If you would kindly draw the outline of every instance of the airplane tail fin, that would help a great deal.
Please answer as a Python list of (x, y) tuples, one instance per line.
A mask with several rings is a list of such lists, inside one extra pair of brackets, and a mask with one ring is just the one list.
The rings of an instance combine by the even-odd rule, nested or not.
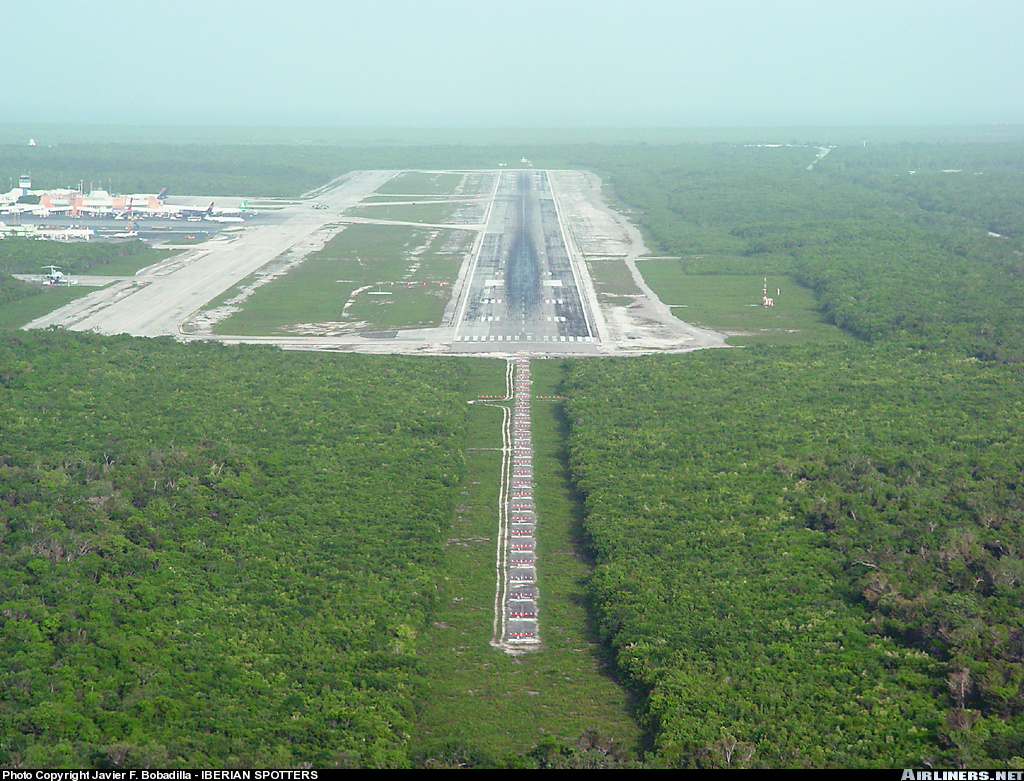
[(168, 188), (164, 188), (157, 194), (156, 198), (161, 201), (165, 199), (167, 195)]
[(212, 215), (213, 214), (214, 206), (214, 202), (211, 202), (211, 203), (206, 210), (204, 214), (206, 216)]

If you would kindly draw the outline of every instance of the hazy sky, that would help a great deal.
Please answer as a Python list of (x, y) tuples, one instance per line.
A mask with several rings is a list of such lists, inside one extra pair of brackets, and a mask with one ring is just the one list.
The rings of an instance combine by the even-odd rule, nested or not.
[(1024, 0), (590, 0), (360, 0), (132, 0), (128, 2), (0, 2), (0, 26), (7, 49), (0, 91), (0, 122), (209, 125), (315, 125), (349, 127), (684, 127), (814, 125), (967, 124), (1024, 121)]

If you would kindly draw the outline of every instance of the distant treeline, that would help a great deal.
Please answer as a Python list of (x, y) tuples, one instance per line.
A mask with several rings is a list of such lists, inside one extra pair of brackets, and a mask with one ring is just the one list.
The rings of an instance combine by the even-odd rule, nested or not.
[(249, 145), (94, 145), (84, 144), (49, 147), (0, 146), (0, 176), (4, 171), (14, 187), (22, 173), (31, 173), (33, 189), (79, 186), (108, 189), (119, 194), (154, 193), (166, 187), (170, 194), (223, 195), (258, 197), (297, 197), (353, 170), (392, 168), (496, 168), (499, 163), (518, 160), (522, 153), (503, 148), (451, 146), (400, 147), (390, 146), (364, 147)]

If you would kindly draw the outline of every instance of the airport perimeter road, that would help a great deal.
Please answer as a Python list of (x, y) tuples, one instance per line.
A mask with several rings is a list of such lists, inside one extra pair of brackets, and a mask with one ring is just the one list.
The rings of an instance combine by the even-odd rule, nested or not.
[(553, 353), (597, 354), (598, 333), (593, 324), (594, 305), (582, 294), (575, 265), (568, 250), (547, 171), (503, 171), (498, 180), (488, 219), (469, 278), (463, 290), (451, 350), (460, 353), (473, 353), (526, 350)]
[(330, 223), (336, 223), (340, 211), (351, 207), (395, 175), (397, 171), (363, 171), (346, 177), (336, 185), (318, 194), (327, 209), (314, 209), (308, 204), (287, 207), (282, 213), (283, 221), (273, 225), (248, 226), (231, 240), (208, 244), (145, 270), (130, 280), (96, 292), (29, 324), (26, 328), (43, 328), (56, 325), (73, 330), (142, 336), (179, 335), (179, 324), (196, 310), (287, 250), (297, 246)]

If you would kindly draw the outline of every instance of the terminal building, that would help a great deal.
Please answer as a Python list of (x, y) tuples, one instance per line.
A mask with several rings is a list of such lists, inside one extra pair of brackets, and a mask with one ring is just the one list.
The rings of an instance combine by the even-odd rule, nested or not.
[[(77, 189), (32, 190), (31, 176), (23, 175), (19, 178), (18, 187), (0, 195), (0, 214), (33, 214), (39, 216), (61, 215), (74, 217), (93, 216), (116, 216), (127, 215), (134, 211), (153, 214), (161, 211), (166, 189), (157, 194), (140, 194), (115, 196), (103, 189), (91, 189), (87, 194), (84, 190), (84, 185)], [(38, 198), (38, 202), (30, 202), (33, 197)]]
[(87, 194), (81, 191), (69, 190), (53, 190), (34, 193), (40, 196), (39, 208), (44, 209), (51, 214), (66, 214), (73, 217), (86, 216), (105, 216), (125, 213), (134, 209), (152, 211), (160, 208), (162, 202), (158, 194), (141, 194), (121, 196), (113, 196), (104, 189), (95, 189)]

